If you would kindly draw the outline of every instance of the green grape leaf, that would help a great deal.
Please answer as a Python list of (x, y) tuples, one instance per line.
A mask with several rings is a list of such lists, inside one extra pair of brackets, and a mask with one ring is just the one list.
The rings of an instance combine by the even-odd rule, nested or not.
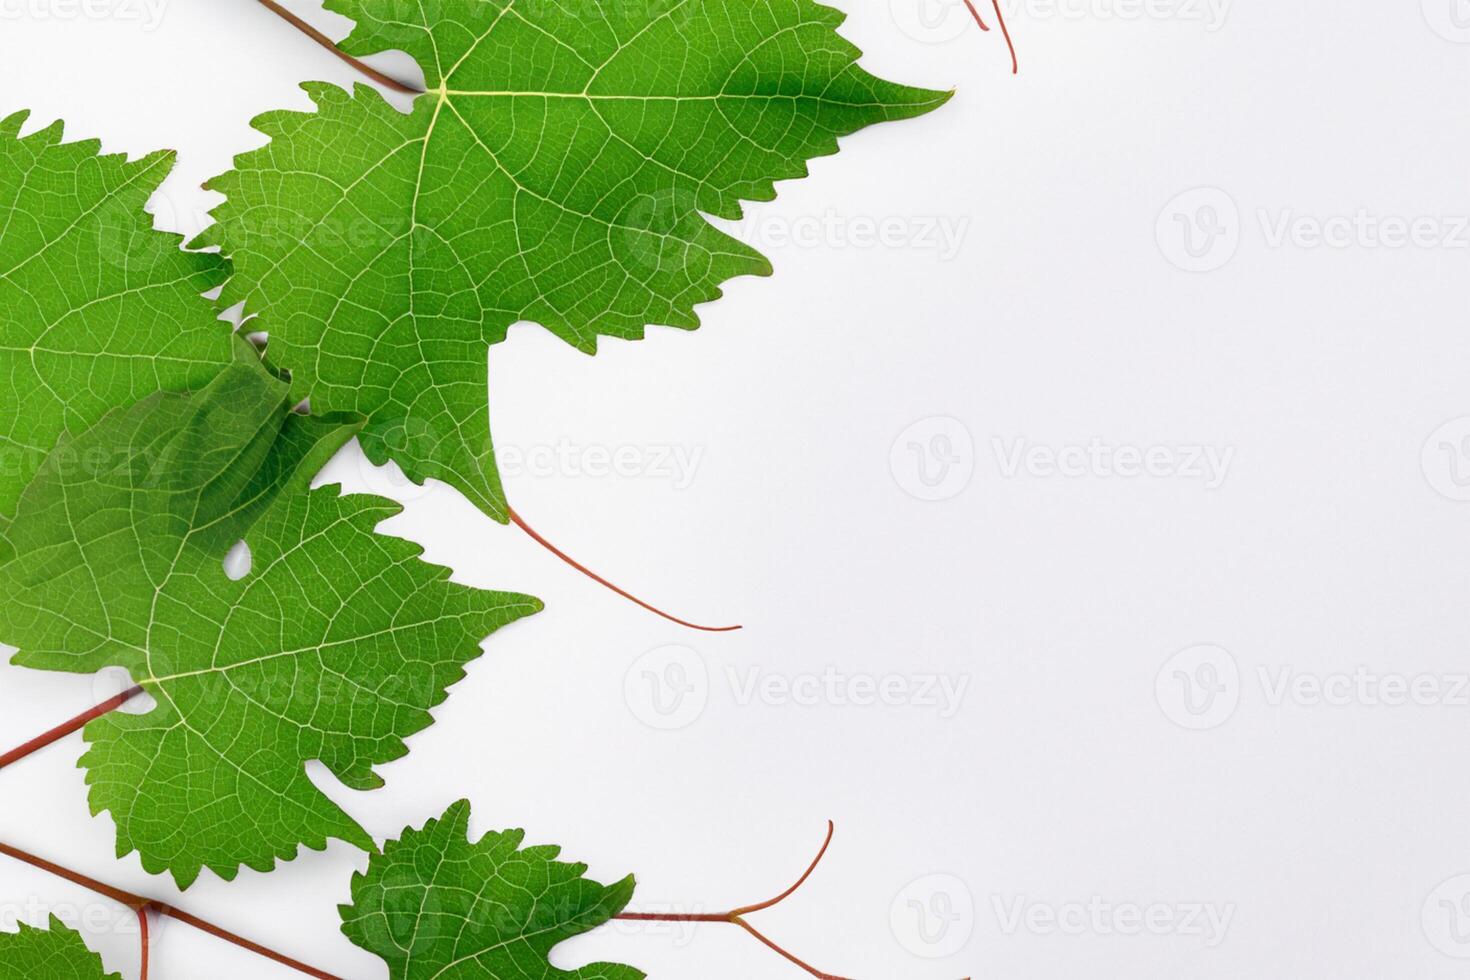
[(30, 927), (21, 922), (18, 933), (0, 932), (0, 980), (122, 980), (120, 973), (106, 973), (101, 956), (89, 949), (78, 932), (68, 927), (53, 914), (49, 930)]
[[(186, 888), (206, 866), (228, 880), (242, 864), (261, 870), (334, 837), (371, 850), (371, 837), (308, 780), (305, 763), (317, 759), (353, 790), (380, 786), (374, 767), (405, 755), (404, 738), (424, 728), (489, 632), (541, 608), (531, 597), (473, 589), (448, 582), (448, 570), (424, 563), (411, 542), (373, 533), (375, 526), (401, 509), (390, 501), (363, 495), (343, 496), (335, 486), (309, 490), (309, 479), (361, 424), (354, 418), (305, 416), (288, 410), (288, 384), (269, 375), (258, 362), (233, 364), (196, 395), (158, 394), (112, 414), (55, 450), (22, 495), (0, 568), (0, 639), (19, 648), (13, 662), (32, 668), (87, 673), (121, 665), (158, 703), (144, 715), (113, 712), (87, 724), (83, 759), (93, 812), (110, 811), (117, 825), (119, 857), (136, 849), (149, 872), (169, 871)], [(238, 581), (226, 576), (222, 559), (239, 539), (251, 550), (252, 570)]]
[(327, 7), (359, 22), (343, 47), (356, 55), (400, 47), (419, 59), (431, 90), (402, 114), (364, 85), (349, 93), (321, 83), (305, 85), (317, 112), (269, 112), (253, 121), (271, 142), (236, 159), (236, 169), (208, 184), (228, 197), (199, 243), (221, 245), (234, 264), (221, 301), (258, 311), (280, 361), (319, 410), (359, 412), (369, 419), (360, 441), (377, 464), (392, 456), (412, 479), (439, 478), (454, 485), (494, 518), (506, 520), (506, 503), (492, 452), (486, 397), (487, 351), (518, 320), (534, 321), (585, 352), (595, 352), (598, 335), (640, 339), (647, 325), (697, 328), (696, 304), (718, 298), (725, 279), (771, 271), (761, 254), (714, 228), (700, 213), (738, 219), (744, 200), (771, 200), (778, 180), (806, 176), (808, 159), (838, 152), (838, 138), (877, 122), (921, 115), (944, 103), (951, 94), (887, 83), (856, 66), (860, 52), (835, 32), (845, 15), (809, 0), (634, 0), (551, 3), (329, 0)]
[(409, 829), (369, 859), (368, 870), (353, 877), (350, 905), (340, 906), (344, 933), (360, 947), (384, 959), (393, 980), (639, 980), (645, 974), (627, 965), (597, 963), (569, 972), (552, 967), (548, 955), (557, 944), (602, 925), (625, 908), (635, 890), (632, 875), (608, 887), (586, 878), (586, 865), (556, 862), (560, 849), (554, 846), (522, 847), (523, 831), (490, 832), (472, 843), (468, 836), (470, 804), (461, 800), (419, 830)]
[(0, 120), (0, 372), (6, 383), (0, 409), (0, 523), (11, 514), (22, 491), (65, 430), (81, 431), (112, 409), (161, 390), (189, 390), (206, 384), (232, 358), (232, 331), (202, 293), (223, 283), (227, 266), (220, 255), (182, 252), (179, 236), (154, 231), (144, 205), (172, 167), (173, 153), (158, 152), (130, 162), (122, 155), (99, 155), (96, 141), (63, 143), (60, 122), (20, 139), (19, 132), (29, 113), (21, 112)]

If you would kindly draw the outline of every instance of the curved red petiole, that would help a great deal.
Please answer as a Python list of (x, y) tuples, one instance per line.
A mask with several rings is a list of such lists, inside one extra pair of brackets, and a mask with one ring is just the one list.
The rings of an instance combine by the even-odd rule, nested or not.
[(145, 978), (147, 969), (147, 913), (153, 912), (170, 917), (268, 959), (319, 980), (343, 980), (337, 976), (315, 968), (231, 932), (166, 903), (149, 899), (106, 884), (1, 842), (0, 853), (81, 886), (132, 909), (138, 914), (143, 933), (143, 968)]
[(634, 921), (652, 921), (719, 922), (737, 925), (766, 946), (819, 980), (849, 980), (839, 976), (823, 972), (798, 957), (763, 934), (745, 919), (746, 915), (773, 907), (788, 898), (806, 882), (828, 851), (836, 826), (829, 820), (825, 839), (816, 856), (794, 884), (773, 898), (766, 901), (739, 907), (724, 913), (620, 913), (615, 919)]
[(343, 51), (327, 36), (273, 0), (258, 0), (261, 4), (321, 46), (374, 81), (402, 94), (415, 95), (423, 94), (423, 90), (405, 84), (369, 66)]
[(143, 692), (142, 686), (134, 686), (12, 750), (0, 756), (0, 770), (77, 731), (96, 718), (109, 713)]
[(510, 521), (518, 527), (541, 546), (581, 573), (626, 599), (647, 610), (665, 619), (685, 627), (706, 632), (726, 632), (742, 629), (740, 625), (714, 627), (696, 624), (670, 614), (641, 599), (587, 568), (550, 542), (531, 527), (515, 510), (507, 506), (507, 513)]
[[(508, 518), (538, 543), (572, 567), (621, 596), (667, 620), (692, 629), (710, 632), (738, 631), (740, 625), (713, 627), (696, 624), (670, 614), (637, 597), (579, 563), (534, 530), (513, 510), (507, 507)], [(261, 4), (316, 42), (375, 81), (396, 91), (407, 94), (423, 94), (422, 90), (411, 87), (376, 70), (343, 51), (327, 36), (273, 0), (258, 0)]]

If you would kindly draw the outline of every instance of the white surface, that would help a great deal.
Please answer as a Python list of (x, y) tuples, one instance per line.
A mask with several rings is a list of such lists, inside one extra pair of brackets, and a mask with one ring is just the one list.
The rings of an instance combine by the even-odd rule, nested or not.
[[(440, 487), (413, 497), (389, 530), (419, 541), (462, 580), (541, 594), (549, 610), (500, 634), (378, 793), (329, 790), (380, 837), (469, 796), (480, 829), (518, 824), (610, 877), (637, 871), (640, 901), (710, 909), (767, 898), (804, 866), (830, 815), (839, 831), (826, 864), (798, 896), (760, 921), (825, 970), (868, 978), (1458, 978), (1470, 953), (1470, 664), (1470, 509), (1459, 473), (1470, 474), (1467, 181), (1470, 10), (1462, 0), (1243, 3), (1222, 9), (1199, 0), (1029, 0), (1012, 13), (1024, 74), (1012, 80), (999, 37), (967, 28), (958, 4), (917, 15), (910, 0), (848, 0), (847, 33), (874, 72), (960, 92), (936, 115), (859, 134), (743, 226), (775, 261), (774, 279), (736, 281), (694, 334), (663, 330), (585, 358), (536, 328), (520, 327), (492, 354), (492, 425), (502, 447), (633, 447), (651, 474), (591, 478), (560, 463), (508, 475), (509, 496), (531, 522), (592, 566), (687, 616), (747, 624), (734, 636), (687, 633), (616, 599)], [(212, 198), (191, 188), (259, 140), (247, 120), (268, 108), (306, 105), (298, 80), (355, 76), (250, 0), (170, 0), (157, 23), (20, 16), (0, 22), (0, 112), (27, 106), (114, 151), (178, 147), (181, 165), (158, 204), (161, 224), (193, 230)], [(363, 857), (342, 846), (227, 885), (206, 872), (186, 906), (354, 979), (387, 974), (337, 933), (334, 908)], [(75, 738), (0, 775), (0, 836), (115, 882), (168, 897), (172, 889), (113, 854), (111, 821), (88, 817)], [(615, 958), (662, 977), (739, 978), (801, 975), (732, 927), (608, 930), (558, 949), (561, 965)], [(751, 671), (789, 681), (830, 669), (913, 689), (935, 676), (965, 687), (958, 709), (741, 698)], [(93, 701), (91, 680), (0, 668), (0, 743), (16, 743)], [(255, 978), (291, 975), (174, 923), (155, 942), (155, 977)], [(121, 912), (57, 881), (3, 863), (0, 907), (35, 920), (56, 903), (91, 902), (103, 921)], [(708, 677), (703, 710), (680, 729), (652, 711), (643, 673), (675, 663)], [(1427, 246), (1376, 247), (1375, 221), (1423, 218)], [(135, 970), (133, 936), (101, 926), (89, 935), (119, 969)], [(1119, 476), (1111, 450), (1159, 446), (1152, 475)], [(1310, 244), (1311, 226), (1363, 212), (1343, 247)], [(347, 453), (331, 467), (355, 489), (392, 484)], [(658, 474), (662, 446), (699, 456), (691, 481)], [(1071, 476), (1047, 473), (1045, 454), (1096, 441), (1112, 462), (1062, 453)], [(862, 220), (897, 219), (897, 246), (862, 246)], [(964, 229), (952, 256), (925, 245), (924, 227)], [(1185, 700), (1181, 676), (1221, 683), (1216, 701)], [(1194, 223), (1196, 255), (1185, 252), (1178, 216)], [(1208, 449), (1217, 465), (1196, 474), (1189, 456)], [(1432, 677), (1394, 706), (1395, 684)], [(1343, 704), (1312, 703), (1314, 682)]]

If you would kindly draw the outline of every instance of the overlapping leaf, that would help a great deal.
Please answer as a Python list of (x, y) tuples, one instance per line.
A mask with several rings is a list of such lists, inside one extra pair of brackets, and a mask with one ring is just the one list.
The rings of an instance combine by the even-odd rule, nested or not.
[(18, 933), (0, 932), (0, 980), (123, 980), (118, 973), (106, 973), (101, 957), (87, 947), (81, 935), (52, 915), (49, 931), (20, 924)]
[(383, 958), (395, 980), (640, 980), (645, 975), (630, 966), (601, 963), (566, 972), (550, 965), (549, 954), (557, 944), (604, 924), (625, 907), (635, 890), (632, 876), (607, 887), (585, 877), (585, 865), (558, 862), (559, 848), (552, 846), (521, 847), (524, 835), (520, 830), (487, 834), (473, 843), (468, 838), (470, 803), (461, 800), (419, 830), (409, 830), (370, 859), (368, 870), (352, 879), (352, 905), (341, 906), (344, 933), (357, 945)]
[(720, 296), (720, 284), (733, 276), (770, 271), (759, 253), (711, 227), (700, 212), (735, 219), (744, 200), (770, 200), (776, 180), (805, 176), (807, 159), (837, 152), (837, 138), (876, 122), (923, 114), (944, 102), (949, 94), (885, 83), (855, 65), (859, 52), (835, 33), (843, 15), (809, 0), (593, 0), (580, 2), (332, 0), (326, 6), (359, 21), (344, 47), (357, 55), (401, 47), (419, 59), (430, 89), (405, 116), (361, 85), (352, 95), (323, 84), (307, 85), (316, 113), (270, 112), (255, 121), (272, 142), (237, 159), (237, 170), (211, 182), (228, 197), (202, 242), (220, 244), (235, 262), (223, 302), (247, 300), (271, 335), (275, 355), (318, 409), (358, 411), (369, 418), (361, 440), (370, 459), (394, 457), (411, 477), (446, 479), (500, 520), (506, 505), (493, 458), (486, 404), (486, 350), (518, 319), (538, 322), (583, 351), (594, 352), (598, 335), (639, 338), (648, 324), (697, 327), (694, 305)]
[(143, 206), (170, 170), (173, 154), (161, 151), (131, 162), (121, 155), (99, 155), (96, 141), (63, 143), (60, 122), (20, 139), (25, 112), (0, 120), (0, 405), (0, 524), (12, 514), (20, 493), (64, 431), (84, 429), (112, 409), (161, 390), (187, 390), (206, 384), (231, 358), (231, 329), (200, 294), (222, 283), (227, 265), (218, 255), (182, 252), (179, 237), (154, 231)]
[[(289, 412), (287, 385), (243, 360), (194, 396), (159, 394), (114, 413), (53, 452), (22, 496), (0, 568), (0, 639), (20, 648), (14, 662), (36, 668), (84, 673), (119, 664), (159, 702), (145, 715), (113, 713), (87, 724), (85, 766), (93, 811), (110, 810), (117, 824), (119, 855), (137, 849), (149, 871), (169, 870), (185, 886), (206, 866), (229, 879), (242, 863), (265, 871), (304, 844), (318, 849), (333, 837), (370, 849), (369, 835), (308, 781), (304, 764), (317, 759), (353, 789), (379, 786), (373, 767), (404, 755), (404, 738), (422, 728), (490, 631), (540, 608), (530, 597), (476, 590), (447, 582), (448, 571), (418, 561), (418, 547), (372, 530), (399, 507), (376, 497), (340, 495), (336, 487), (308, 490), (309, 480), (328, 456), (357, 430), (355, 419), (309, 417)], [(222, 557), (242, 537), (253, 555), (252, 570), (237, 582), (225, 575)]]

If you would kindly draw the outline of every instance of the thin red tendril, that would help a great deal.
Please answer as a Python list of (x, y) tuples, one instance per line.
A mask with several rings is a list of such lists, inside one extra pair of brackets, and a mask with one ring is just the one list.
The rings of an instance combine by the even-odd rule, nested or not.
[(773, 898), (766, 901), (739, 907), (723, 913), (620, 913), (615, 919), (634, 921), (695, 922), (723, 922), (737, 925), (766, 946), (819, 980), (849, 980), (839, 976), (823, 972), (798, 957), (763, 934), (745, 919), (746, 915), (768, 909), (787, 899), (806, 882), (828, 851), (836, 827), (829, 819), (825, 839), (818, 853), (794, 884)]
[(258, 0), (262, 5), (285, 20), (312, 40), (371, 79), (395, 91), (405, 94), (414, 95), (423, 94), (423, 90), (405, 84), (369, 66), (343, 51), (327, 36), (273, 0)]
[(964, 0), (965, 5), (982, 31), (988, 32), (990, 29), (983, 19), (978, 10), (970, 0)]
[(688, 628), (709, 632), (724, 632), (742, 629), (740, 625), (714, 627), (696, 624), (670, 614), (641, 599), (587, 568), (550, 542), (531, 527), (514, 509), (507, 507), (508, 519), (544, 548), (578, 571), (624, 598), (649, 611), (665, 619)]

